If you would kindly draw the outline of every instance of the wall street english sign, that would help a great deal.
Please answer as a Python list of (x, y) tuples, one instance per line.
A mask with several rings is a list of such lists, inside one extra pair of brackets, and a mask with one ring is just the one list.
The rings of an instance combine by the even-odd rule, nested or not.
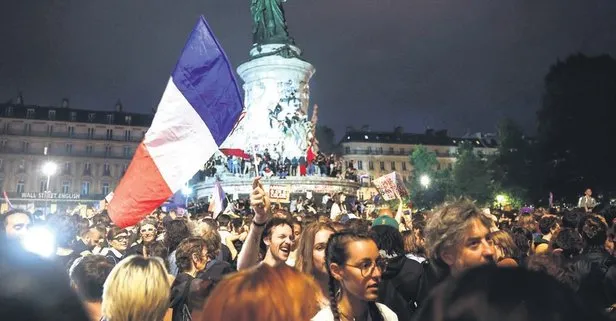
[(39, 193), (22, 193), (20, 194), (21, 198), (26, 199), (43, 199), (64, 200), (77, 200), (81, 198), (81, 195), (77, 193), (55, 193), (45, 192), (41, 192)]

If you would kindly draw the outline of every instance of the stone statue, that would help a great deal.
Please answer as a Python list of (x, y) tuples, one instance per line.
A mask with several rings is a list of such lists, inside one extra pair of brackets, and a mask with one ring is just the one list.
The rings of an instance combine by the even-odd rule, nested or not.
[(282, 3), (287, 1), (285, 0), (251, 0), (251, 13), (253, 20), (253, 44), (257, 45), (270, 44), (293, 44), (293, 40), (288, 33), (284, 11)]

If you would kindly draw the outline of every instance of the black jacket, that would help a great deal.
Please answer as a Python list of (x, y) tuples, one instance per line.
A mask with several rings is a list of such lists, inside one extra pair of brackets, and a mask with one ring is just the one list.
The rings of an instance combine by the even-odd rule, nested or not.
[(378, 291), (378, 302), (382, 303), (394, 311), (400, 320), (409, 320), (414, 312), (427, 295), (427, 287), (424, 280), (424, 270), (423, 265), (402, 255), (389, 260), (387, 268), (383, 273), (381, 282)]
[(184, 319), (183, 315), (185, 308), (190, 313), (195, 310), (199, 310), (202, 308), (205, 301), (215, 286), (216, 282), (203, 280), (198, 278), (194, 278), (186, 273), (179, 273), (175, 279), (171, 287), (171, 299), (170, 308), (172, 308), (172, 321), (183, 321)]
[(598, 308), (604, 309), (616, 303), (616, 259), (604, 249), (600, 247), (588, 248), (571, 266), (573, 274), (579, 284), (577, 293), (590, 304)]

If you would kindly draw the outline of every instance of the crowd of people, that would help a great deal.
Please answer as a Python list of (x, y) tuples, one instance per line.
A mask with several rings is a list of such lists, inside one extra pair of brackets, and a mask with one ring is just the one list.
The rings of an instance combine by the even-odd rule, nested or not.
[(205, 167), (204, 176), (209, 177), (217, 177), (221, 178), (221, 175), (252, 178), (258, 175), (267, 179), (274, 177), (284, 179), (288, 177), (315, 176), (330, 177), (343, 179), (357, 180), (357, 174), (355, 169), (351, 166), (344, 169), (343, 162), (341, 158), (333, 154), (329, 155), (319, 152), (311, 160), (304, 157), (292, 157), (294, 158), (283, 157), (275, 149), (271, 152), (266, 148), (263, 153), (258, 153), (254, 155), (233, 155), (214, 157)]
[[(616, 305), (616, 261), (614, 250), (616, 212), (608, 207), (600, 211), (589, 207), (561, 210), (539, 208), (511, 211), (479, 209), (472, 201), (464, 199), (444, 204), (430, 211), (413, 213), (405, 211), (401, 200), (397, 209), (383, 206), (370, 213), (347, 208), (341, 196), (312, 212), (297, 206), (288, 209), (272, 206), (257, 177), (250, 198), (251, 211), (232, 215), (201, 212), (186, 216), (155, 211), (136, 226), (124, 228), (115, 226), (104, 210), (91, 217), (54, 215), (35, 222), (29, 213), (16, 209), (2, 214), (0, 314), (6, 319), (35, 320), (91, 320), (96, 321), (175, 320), (266, 320), (363, 321), (424, 320), (429, 321), (538, 320), (609, 320)], [(48, 259), (26, 252), (24, 242), (36, 226), (44, 226), (56, 236), (54, 250)]]

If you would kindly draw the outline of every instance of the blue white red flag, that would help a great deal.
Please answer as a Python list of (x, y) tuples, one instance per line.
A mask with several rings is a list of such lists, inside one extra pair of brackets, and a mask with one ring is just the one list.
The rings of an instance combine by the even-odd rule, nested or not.
[(213, 218), (216, 219), (219, 214), (223, 212), (225, 208), (224, 205), (224, 201), (226, 197), (225, 193), (219, 181), (215, 181), (214, 187), (208, 210), (213, 213)]
[(115, 224), (120, 227), (133, 226), (162, 204), (185, 184), (219, 148), (234, 127), (243, 109), (242, 99), (230, 64), (223, 50), (202, 16), (191, 34), (164, 91), (152, 124), (138, 148), (125, 175), (114, 192), (114, 196), (108, 206), (109, 215)]
[(3, 192), (4, 199), (8, 206), (9, 210), (15, 209), (14, 208), (8, 197), (8, 195), (6, 191)]

